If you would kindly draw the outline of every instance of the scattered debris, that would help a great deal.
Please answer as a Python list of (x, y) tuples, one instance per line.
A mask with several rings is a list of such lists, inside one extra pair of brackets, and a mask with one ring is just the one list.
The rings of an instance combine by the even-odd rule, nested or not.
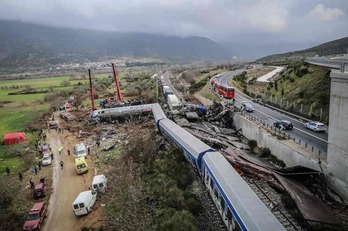
[(63, 119), (67, 121), (71, 121), (76, 119), (76, 117), (70, 113), (68, 112), (62, 112), (64, 113), (60, 113), (60, 117)]

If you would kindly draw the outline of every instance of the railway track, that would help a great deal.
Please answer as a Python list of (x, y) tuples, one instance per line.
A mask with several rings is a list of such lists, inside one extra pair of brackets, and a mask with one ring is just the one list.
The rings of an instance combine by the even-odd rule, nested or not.
[(266, 183), (260, 181), (256, 181), (247, 177), (243, 177), (243, 179), (247, 182), (249, 186), (255, 193), (259, 198), (273, 214), (283, 226), (286, 230), (291, 231), (306, 231), (299, 225), (298, 225), (295, 219), (291, 217), (290, 213), (284, 209), (283, 204), (280, 198), (280, 194), (276, 192)]

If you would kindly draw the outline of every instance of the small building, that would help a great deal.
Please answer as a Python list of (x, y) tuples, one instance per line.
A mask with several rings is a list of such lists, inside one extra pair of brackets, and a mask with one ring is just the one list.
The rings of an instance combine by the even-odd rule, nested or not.
[(26, 137), (24, 132), (16, 132), (18, 133), (14, 133), (4, 134), (4, 145), (8, 145), (7, 146), (23, 142), (26, 140)]

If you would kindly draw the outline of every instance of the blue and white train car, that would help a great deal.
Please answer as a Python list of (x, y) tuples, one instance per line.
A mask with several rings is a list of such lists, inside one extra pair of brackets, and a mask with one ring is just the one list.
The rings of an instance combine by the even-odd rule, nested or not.
[(250, 188), (229, 163), (221, 153), (215, 151), (203, 142), (166, 117), (159, 104), (150, 104), (139, 107), (126, 107), (122, 109), (113, 109), (99, 110), (94, 112), (94, 116), (98, 117), (104, 114), (115, 113), (119, 113), (125, 111), (141, 111), (150, 109), (153, 113), (159, 131), (166, 135), (177, 147), (181, 149), (188, 161), (201, 176), (222, 217), (229, 231), (284, 231), (285, 229), (269, 210)]
[(279, 231), (286, 230), (257, 196), (229, 163), (221, 153), (217, 152), (209, 152), (204, 155), (202, 159), (201, 172), (204, 182), (210, 193), (229, 231), (249, 230), (254, 231)]
[(154, 103), (156, 104), (150, 104), (151, 106), (155, 121), (156, 121), (156, 125), (158, 125), (158, 122), (163, 119), (166, 118), (167, 118), (161, 107), (158, 103)]
[(176, 146), (182, 150), (184, 154), (187, 159), (193, 166), (195, 170), (199, 170), (200, 168), (201, 159), (204, 154), (208, 152), (214, 151), (207, 145), (191, 134), (171, 120), (166, 118), (157, 122), (157, 125), (160, 131), (170, 138), (174, 142)]

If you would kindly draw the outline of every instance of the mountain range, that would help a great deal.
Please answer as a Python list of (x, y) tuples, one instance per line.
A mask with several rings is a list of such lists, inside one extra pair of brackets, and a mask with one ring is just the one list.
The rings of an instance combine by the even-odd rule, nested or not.
[(323, 56), (327, 56), (347, 54), (348, 52), (348, 37), (347, 37), (335, 40), (312, 47), (307, 49), (296, 51), (278, 54), (275, 54), (263, 57), (256, 60), (258, 62), (268, 63), (277, 62), (285, 62), (293, 60), (297, 60), (302, 59), (306, 57)]
[(107, 32), (90, 30), (58, 28), (14, 21), (0, 20), (0, 67), (39, 66), (69, 62), (96, 61), (106, 57), (153, 58), (157, 58), (172, 61), (212, 60), (227, 60), (232, 58), (232, 55), (222, 46), (207, 38), (201, 37), (180, 37), (155, 34)]

